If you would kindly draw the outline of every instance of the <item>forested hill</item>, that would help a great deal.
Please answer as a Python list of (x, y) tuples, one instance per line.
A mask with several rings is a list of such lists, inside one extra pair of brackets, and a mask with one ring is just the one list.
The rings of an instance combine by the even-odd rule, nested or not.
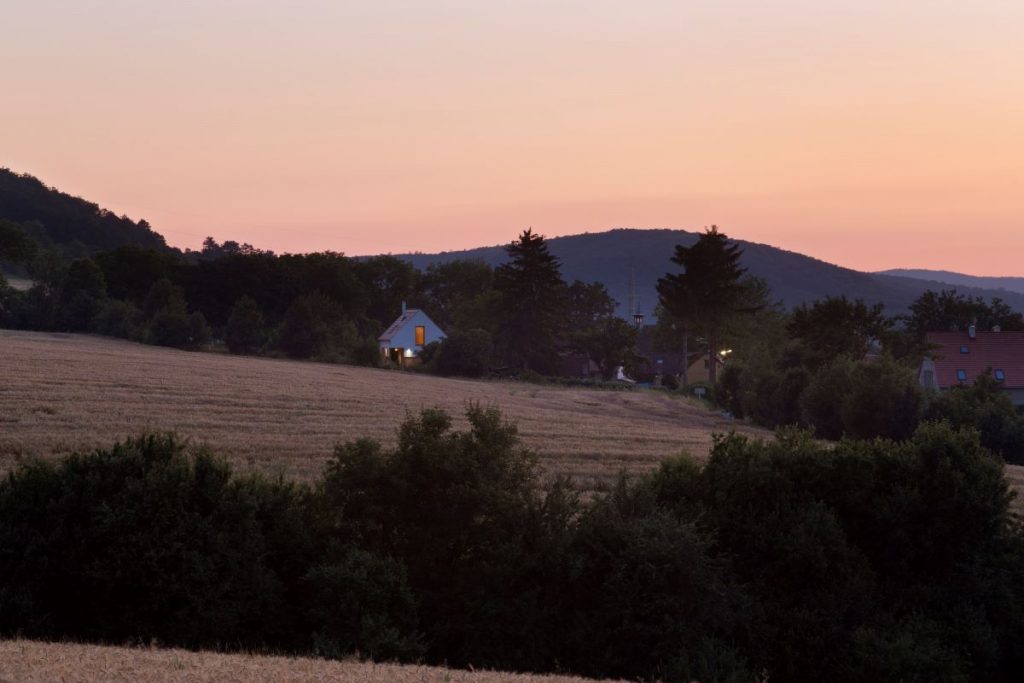
[[(692, 245), (697, 239), (699, 233), (662, 229), (617, 229), (609, 231), (548, 239), (550, 251), (561, 259), (565, 280), (602, 281), (619, 304), (619, 314), (628, 314), (630, 271), (634, 271), (640, 311), (651, 316), (657, 301), (656, 280), (675, 267), (669, 260), (676, 244)], [(949, 289), (950, 285), (942, 282), (884, 274), (865, 273), (837, 266), (808, 256), (766, 245), (739, 240), (744, 251), (742, 262), (750, 273), (766, 280), (775, 296), (788, 307), (834, 295), (845, 295), (849, 298), (860, 298), (870, 303), (882, 302), (890, 314), (902, 313), (923, 291)], [(495, 266), (506, 259), (503, 245), (435, 254), (406, 254), (400, 256), (422, 269), (430, 264), (458, 259), (480, 259)], [(1000, 297), (1016, 310), (1024, 310), (1024, 294), (971, 286), (956, 286), (960, 293), (986, 298)]]
[(143, 220), (137, 222), (104, 209), (93, 203), (49, 187), (33, 176), (15, 173), (5, 168), (0, 168), (0, 218), (20, 224), (31, 237), (44, 246), (54, 246), (73, 257), (128, 245), (164, 250), (168, 248), (164, 239)]
[(1004, 277), (976, 276), (941, 270), (913, 269), (894, 269), (880, 272), (881, 275), (890, 275), (941, 282), (954, 287), (975, 287), (998, 290), (1003, 290), (1024, 295), (1024, 277)]

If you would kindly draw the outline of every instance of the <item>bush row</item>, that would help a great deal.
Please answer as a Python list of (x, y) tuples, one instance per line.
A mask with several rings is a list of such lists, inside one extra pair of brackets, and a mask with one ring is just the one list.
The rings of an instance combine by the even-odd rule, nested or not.
[(644, 679), (720, 681), (1019, 680), (1024, 667), (1024, 538), (1008, 512), (1010, 497), (1000, 461), (980, 444), (977, 433), (926, 423), (907, 441), (844, 441), (826, 448), (802, 432), (787, 431), (771, 443), (721, 436), (704, 466), (684, 456), (665, 462), (657, 471), (582, 501), (566, 480), (540, 481), (536, 459), (496, 410), (471, 407), (466, 431), (454, 430), (449, 415), (429, 409), (404, 421), (394, 449), (366, 439), (339, 446), (320, 480), (311, 486), (238, 474), (208, 451), (167, 434), (150, 434), (56, 463), (22, 464), (0, 484), (0, 632), (38, 638), (70, 638), (104, 642), (143, 641), (190, 647), (263, 649), (334, 657), (349, 656)]

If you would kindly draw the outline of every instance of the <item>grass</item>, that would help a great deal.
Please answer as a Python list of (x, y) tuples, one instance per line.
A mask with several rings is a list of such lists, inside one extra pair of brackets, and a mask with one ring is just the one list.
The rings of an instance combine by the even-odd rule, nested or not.
[(228, 683), (271, 682), (299, 683), (328, 681), (343, 683), (583, 683), (585, 679), (560, 676), (539, 676), (490, 672), (462, 671), (423, 666), (378, 664), (349, 661), (340, 662), (306, 658), (211, 653), (169, 649), (112, 647), (14, 640), (0, 642), (0, 682), (45, 683), (60, 681), (67, 683), (164, 682), (198, 683), (215, 681)]
[(613, 479), (620, 470), (639, 473), (684, 450), (700, 458), (709, 452), (713, 433), (735, 429), (753, 434), (768, 434), (663, 391), (617, 391), (515, 382), (449, 379), (411, 373), (305, 362), (184, 352), (100, 337), (0, 330), (0, 471), (27, 456), (56, 457), (75, 451), (109, 446), (113, 441), (145, 429), (170, 429), (207, 443), (242, 471), (255, 470), (309, 481), (320, 473), (335, 444), (365, 436), (394, 444), (397, 427), (408, 412), (439, 405), (459, 417), (469, 401), (498, 406), (518, 426), (526, 444), (537, 450), (546, 473), (572, 476), (585, 489)]

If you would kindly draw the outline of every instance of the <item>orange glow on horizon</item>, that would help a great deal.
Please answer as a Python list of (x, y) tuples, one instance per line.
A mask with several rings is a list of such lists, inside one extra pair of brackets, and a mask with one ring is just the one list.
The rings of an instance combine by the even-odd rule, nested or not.
[(13, 68), (0, 73), (6, 106), (0, 109), (0, 163), (134, 218), (145, 218), (175, 246), (198, 248), (206, 234), (281, 251), (338, 250), (351, 254), (448, 250), (507, 242), (528, 225), (550, 236), (625, 227), (667, 227), (694, 230), (715, 222), (732, 237), (770, 244), (854, 268), (929, 267), (992, 275), (1024, 275), (1024, 44), (1016, 33), (1024, 18), (1024, 3), (1002, 0), (892, 3), (839, 1), (677, 3), (666, 0), (634, 5), (606, 0), (510, 3), (384, 1), (363, 6), (317, 0), (164, 4), (95, 0), (75, 6), (44, 0), (1, 12), (9, 30), (0, 54)]

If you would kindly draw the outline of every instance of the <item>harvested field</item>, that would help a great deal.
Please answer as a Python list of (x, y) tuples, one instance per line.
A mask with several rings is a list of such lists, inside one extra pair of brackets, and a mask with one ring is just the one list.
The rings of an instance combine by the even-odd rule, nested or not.
[(585, 679), (560, 676), (539, 676), (490, 672), (472, 672), (411, 665), (393, 665), (271, 656), (224, 654), (178, 650), (123, 648), (16, 640), (0, 642), (0, 683), (46, 683), (61, 681), (66, 683), (165, 682), (197, 683), (206, 682), (243, 683), (269, 682), (296, 683), (330, 681), (340, 683), (582, 683)]
[(508, 418), (517, 422), (525, 442), (540, 453), (546, 473), (572, 475), (584, 488), (612, 479), (622, 468), (633, 473), (651, 468), (661, 460), (685, 450), (701, 458), (708, 453), (714, 432), (739, 431), (765, 436), (766, 432), (738, 423), (666, 393), (651, 391), (614, 391), (528, 384), (519, 382), (446, 379), (412, 373), (305, 362), (177, 351), (94, 336), (0, 330), (0, 470), (27, 456), (51, 457), (102, 446), (145, 429), (170, 429), (205, 442), (244, 471), (251, 469), (308, 480), (318, 475), (336, 443), (365, 436), (394, 444), (397, 427), (407, 412), (438, 405), (459, 416), (468, 402), (498, 406)]

